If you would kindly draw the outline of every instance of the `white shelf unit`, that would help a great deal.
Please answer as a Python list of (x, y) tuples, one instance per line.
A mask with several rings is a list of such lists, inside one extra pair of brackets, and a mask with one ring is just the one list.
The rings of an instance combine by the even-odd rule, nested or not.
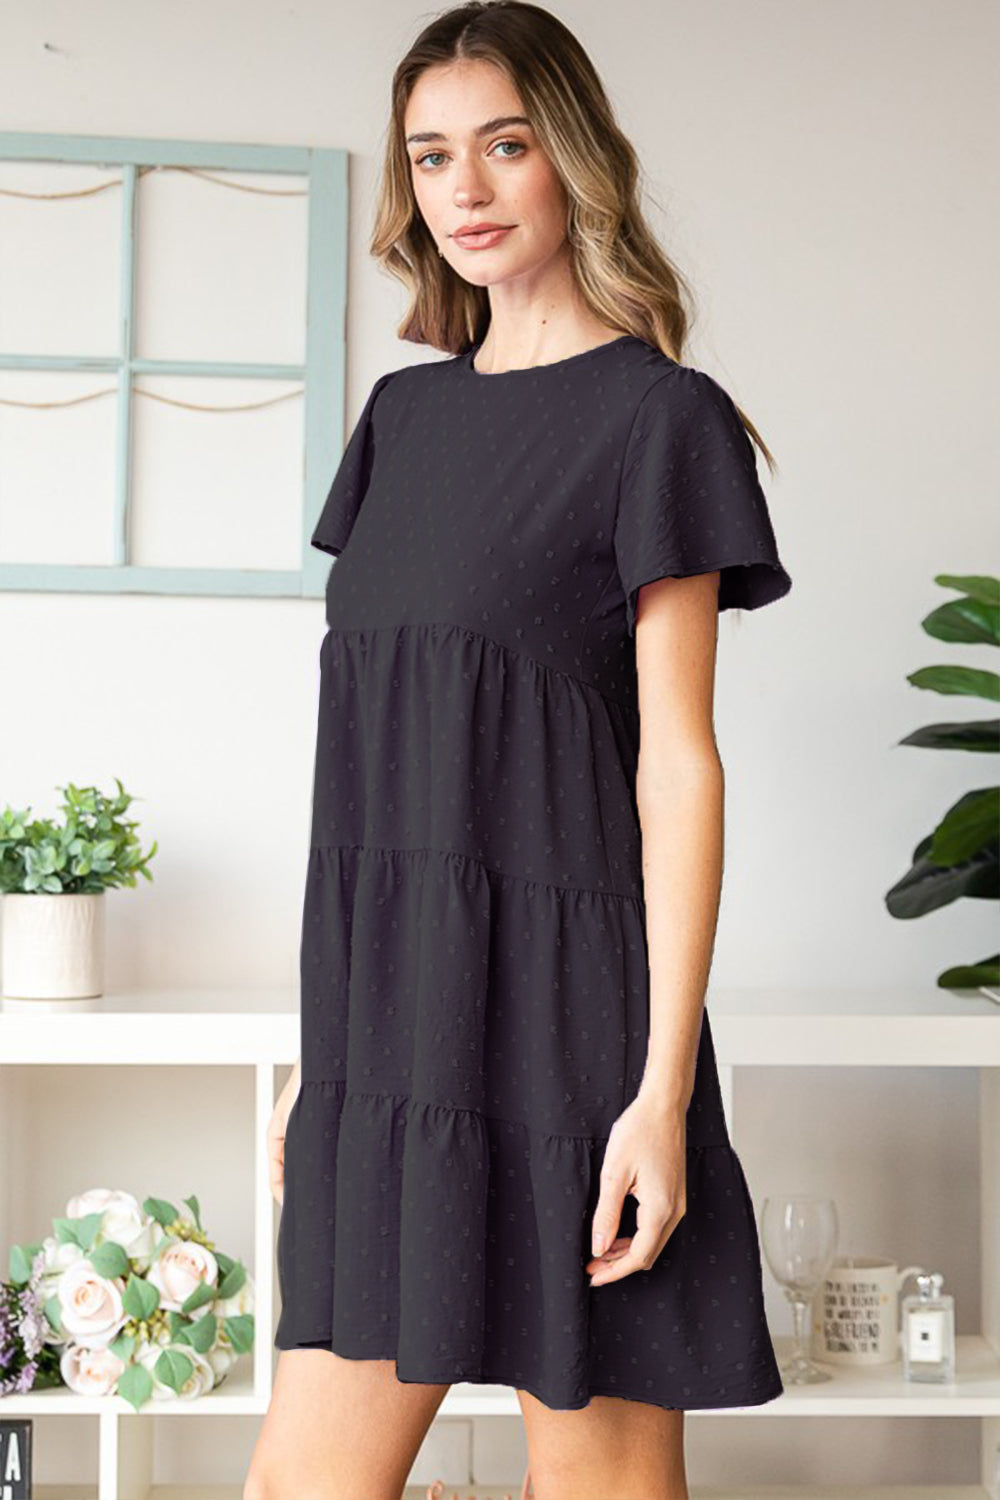
[[(736, 1490), (692, 1490), (695, 1500), (747, 1500), (761, 1495), (859, 1500), (984, 1500), (1000, 1435), (1000, 1010), (976, 992), (953, 994), (930, 987), (923, 990), (796, 990), (772, 991), (709, 989), (708, 1002), (724, 1101), (734, 1143), (733, 1080), (735, 1068), (758, 1066), (950, 1066), (979, 1069), (982, 1326), (977, 1334), (958, 1336), (956, 1384), (947, 1388), (904, 1383), (900, 1364), (851, 1372), (831, 1366), (833, 1379), (823, 1384), (789, 1389), (765, 1406), (712, 1411), (712, 1417), (738, 1415), (763, 1421), (792, 1417), (974, 1417), (981, 1423), (981, 1484), (931, 1488), (887, 1485), (862, 1488), (768, 1486)], [(269, 1405), (275, 1359), (276, 1293), (275, 1247), (278, 1211), (269, 1188), (264, 1134), (284, 1072), (299, 1052), (298, 997), (294, 990), (132, 990), (105, 995), (89, 1008), (5, 1000), (0, 1011), (0, 1139), (11, 1140), (10, 1073), (21, 1066), (245, 1067), (254, 1077), (253, 1245), (235, 1248), (255, 1276), (257, 1335), (252, 1356), (245, 1356), (219, 1390), (192, 1402), (158, 1403), (137, 1414), (122, 1398), (87, 1399), (57, 1389), (0, 1398), (0, 1416), (84, 1418), (98, 1423), (98, 1475), (73, 1486), (40, 1486), (39, 1500), (205, 1500), (233, 1500), (241, 1486), (184, 1488), (152, 1485), (152, 1416), (183, 1421), (235, 1415), (261, 1417)], [(435, 1419), (517, 1416), (520, 1410), (513, 1389), (460, 1383), (451, 1388)], [(0, 1198), (0, 1223), (9, 1222), (8, 1205)], [(790, 1341), (774, 1339), (780, 1354)]]

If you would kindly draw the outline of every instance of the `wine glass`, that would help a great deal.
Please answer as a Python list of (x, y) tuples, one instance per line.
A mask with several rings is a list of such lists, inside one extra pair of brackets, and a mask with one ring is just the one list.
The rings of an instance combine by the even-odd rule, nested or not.
[(792, 1305), (794, 1318), (794, 1341), (791, 1356), (778, 1365), (786, 1384), (806, 1384), (827, 1381), (833, 1377), (809, 1359), (806, 1347), (806, 1317), (809, 1304), (822, 1285), (836, 1255), (839, 1227), (836, 1205), (832, 1199), (809, 1194), (765, 1197), (762, 1207), (761, 1233), (763, 1246), (769, 1267)]

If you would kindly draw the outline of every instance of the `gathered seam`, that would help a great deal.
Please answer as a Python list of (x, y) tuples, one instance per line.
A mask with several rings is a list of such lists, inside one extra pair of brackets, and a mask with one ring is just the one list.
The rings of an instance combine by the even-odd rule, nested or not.
[[(454, 621), (428, 621), (384, 626), (328, 627), (324, 640), (336, 635), (372, 635), (414, 630), (437, 629), (455, 630), (494, 648), (503, 653), (531, 664), (544, 673), (559, 677), (579, 688), (592, 692), (606, 704), (612, 705), (635, 718), (639, 715), (635, 705), (611, 695), (589, 680), (575, 675), (470, 627)], [(606, 583), (601, 598), (607, 587)]]
[[(343, 1088), (345, 1098), (384, 1100), (443, 1110), (452, 1114), (467, 1114), (491, 1123), (522, 1130), (529, 1134), (543, 1139), (576, 1141), (586, 1144), (606, 1143), (610, 1137), (593, 1133), (559, 1132), (541, 1130), (526, 1122), (494, 1116), (472, 1107), (444, 1104), (438, 1101), (421, 1099), (411, 1094), (382, 1090), (361, 1090), (349, 1088), (345, 1078), (300, 1078), (300, 1086)], [(734, 1149), (730, 1140), (713, 1142), (686, 1142), (686, 1149), (693, 1151), (724, 1149), (730, 1151)]]
[(563, 895), (583, 895), (634, 904), (644, 910), (645, 898), (611, 890), (595, 890), (591, 888), (571, 886), (562, 886), (513, 873), (495, 870), (476, 857), (457, 851), (442, 850), (424, 846), (405, 849), (369, 844), (334, 843), (328, 844), (312, 843), (309, 852), (318, 852), (326, 850), (349, 850), (373, 854), (414, 855), (431, 854), (442, 858), (459, 860), (475, 865), (487, 875), (502, 880), (512, 880), (524, 885), (531, 885)]

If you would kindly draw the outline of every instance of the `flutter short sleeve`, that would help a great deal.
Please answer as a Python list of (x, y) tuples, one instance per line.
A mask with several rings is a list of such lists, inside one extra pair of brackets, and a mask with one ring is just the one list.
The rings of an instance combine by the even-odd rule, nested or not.
[(718, 607), (754, 609), (785, 595), (792, 583), (780, 560), (766, 500), (758, 478), (753, 446), (731, 396), (707, 373), (679, 364), (649, 387), (637, 408), (624, 454), (614, 538), (616, 561), (626, 601), (627, 629), (634, 635), (638, 589), (644, 584), (667, 576), (680, 577), (720, 570)]
[(343, 550), (355, 521), (369, 481), (375, 452), (374, 411), (378, 396), (395, 372), (387, 372), (377, 379), (369, 395), (345, 449), (311, 537), (311, 545), (336, 556)]

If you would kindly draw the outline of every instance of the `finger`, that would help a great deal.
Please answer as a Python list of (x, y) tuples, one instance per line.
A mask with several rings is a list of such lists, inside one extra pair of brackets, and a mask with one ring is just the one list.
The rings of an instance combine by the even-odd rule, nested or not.
[(600, 1180), (600, 1193), (592, 1221), (591, 1240), (592, 1253), (599, 1257), (613, 1241), (619, 1229), (624, 1199), (627, 1189), (627, 1184), (624, 1176), (615, 1174), (606, 1165), (602, 1170)]
[(586, 1262), (585, 1267), (587, 1271), (609, 1262), (612, 1262), (620, 1258), (622, 1254), (626, 1253), (631, 1244), (631, 1237), (617, 1237), (601, 1256), (595, 1256)]
[(614, 1263), (600, 1266), (590, 1278), (589, 1286), (596, 1287), (614, 1281), (620, 1280), (638, 1270), (647, 1269), (642, 1256), (633, 1246), (628, 1252)]
[(612, 1264), (599, 1269), (591, 1279), (591, 1286), (603, 1284), (607, 1281), (617, 1280), (638, 1270), (650, 1269), (666, 1242), (673, 1227), (673, 1219), (664, 1223), (661, 1219), (658, 1225), (651, 1222), (641, 1226), (633, 1238), (628, 1252)]
[(283, 1156), (279, 1157), (274, 1152), (269, 1150), (268, 1157), (268, 1177), (270, 1192), (280, 1206), (283, 1200), (283, 1191), (284, 1177)]

